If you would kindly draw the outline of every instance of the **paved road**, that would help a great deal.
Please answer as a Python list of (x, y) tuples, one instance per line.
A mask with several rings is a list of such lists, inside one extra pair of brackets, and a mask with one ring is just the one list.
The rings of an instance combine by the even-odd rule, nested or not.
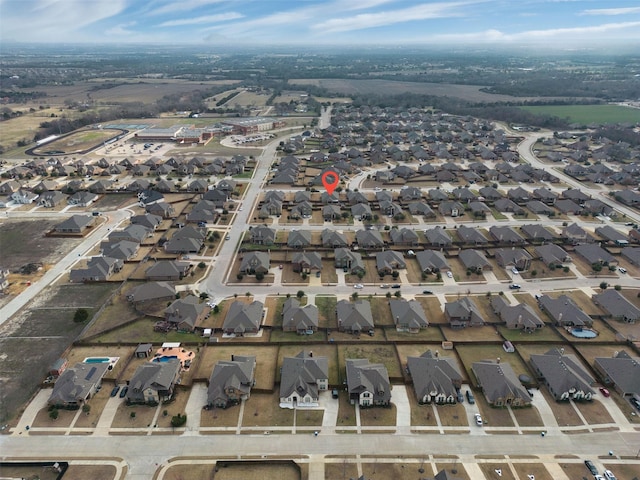
[[(56, 279), (68, 271), (77, 262), (78, 258), (83, 256), (89, 251), (107, 235), (109, 231), (119, 226), (125, 219), (129, 218), (133, 213), (129, 210), (124, 209), (106, 213), (107, 221), (84, 238), (80, 244), (54, 265), (36, 282), (35, 282), (0, 309), (0, 325), (7, 321), (25, 305), (38, 295), (41, 291), (56, 281)], [(11, 217), (29, 217), (32, 215), (26, 212), (22, 215), (16, 212), (12, 212)]]

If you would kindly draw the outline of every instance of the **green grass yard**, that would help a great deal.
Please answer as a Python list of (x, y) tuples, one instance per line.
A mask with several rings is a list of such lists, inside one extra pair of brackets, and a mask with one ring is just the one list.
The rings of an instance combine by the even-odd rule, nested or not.
[(640, 122), (640, 109), (636, 109), (617, 105), (549, 105), (545, 106), (532, 106), (520, 107), (523, 109), (534, 114), (556, 116), (560, 118), (568, 118), (571, 123), (587, 124), (594, 123), (608, 124), (619, 123), (633, 123)]

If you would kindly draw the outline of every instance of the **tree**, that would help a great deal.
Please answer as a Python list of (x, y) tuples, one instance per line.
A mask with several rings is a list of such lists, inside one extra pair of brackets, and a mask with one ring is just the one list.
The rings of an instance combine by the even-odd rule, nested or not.
[(602, 290), (604, 290), (608, 287), (608, 283), (604, 281), (599, 284), (599, 288)]
[(213, 313), (215, 314), (219, 313), (220, 310), (218, 305), (216, 304), (213, 308)]
[(199, 262), (198, 264), (198, 268), (203, 269), (207, 266), (206, 265), (204, 262)]
[(402, 295), (400, 290), (397, 290), (394, 295), (396, 296), (394, 297), (400, 298), (401, 296)]
[(91, 406), (85, 403), (82, 407), (82, 412), (88, 414), (90, 412), (91, 408)]
[(76, 323), (81, 323), (85, 322), (88, 318), (89, 317), (89, 313), (86, 309), (82, 308), (78, 308), (75, 312), (74, 314), (73, 321)]
[(304, 291), (300, 290), (298, 290), (296, 294), (296, 296), (299, 300), (300, 299), (305, 295)]
[(618, 291), (622, 290), (622, 289), (621, 285), (615, 285), (614, 288), (617, 292)]
[(172, 417), (171, 422), (171, 426), (175, 428), (180, 427), (186, 424), (187, 419), (187, 415), (186, 414), (182, 415), (180, 413)]
[(135, 411), (131, 411), (133, 412), (130, 412), (130, 419), (132, 420), (136, 417), (136, 413)]
[(205, 300), (209, 298), (209, 294), (205, 292), (201, 292), (203, 293), (200, 293), (199, 297), (201, 300)]
[(358, 299), (358, 292), (353, 292), (351, 296), (354, 301)]
[(257, 272), (255, 276), (258, 281), (262, 281), (264, 278), (264, 273), (262, 272)]

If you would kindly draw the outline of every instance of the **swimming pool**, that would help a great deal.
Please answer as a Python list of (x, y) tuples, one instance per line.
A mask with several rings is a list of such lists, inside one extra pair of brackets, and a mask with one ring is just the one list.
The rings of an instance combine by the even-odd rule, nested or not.
[(106, 357), (89, 357), (84, 360), (84, 363), (90, 364), (95, 363), (108, 363), (110, 362), (110, 358)]
[(596, 331), (591, 329), (578, 327), (574, 327), (569, 330), (572, 335), (579, 338), (595, 338), (598, 334)]
[(176, 356), (160, 356), (162, 357), (157, 357), (152, 360), (154, 362), (165, 363), (171, 360), (179, 358)]

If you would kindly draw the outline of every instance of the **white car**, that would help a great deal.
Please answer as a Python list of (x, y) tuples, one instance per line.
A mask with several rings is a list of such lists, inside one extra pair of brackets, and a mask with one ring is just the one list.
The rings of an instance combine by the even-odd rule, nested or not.
[(617, 480), (614, 474), (609, 470), (606, 470), (602, 473), (604, 473), (604, 477), (608, 480)]
[(514, 275), (518, 275), (519, 273), (518, 269), (515, 267), (513, 267), (512, 270), (511, 270)]
[(362, 289), (364, 288), (363, 284), (355, 284), (354, 287), (356, 289)]
[(453, 278), (453, 275), (451, 271), (447, 271), (446, 274), (448, 278)]
[(474, 416), (475, 420), (477, 426), (481, 426), (483, 425), (483, 421), (481, 415), (478, 413), (477, 412)]
[(618, 271), (623, 274), (627, 273), (627, 270), (625, 268), (621, 267), (620, 268), (619, 266)]

